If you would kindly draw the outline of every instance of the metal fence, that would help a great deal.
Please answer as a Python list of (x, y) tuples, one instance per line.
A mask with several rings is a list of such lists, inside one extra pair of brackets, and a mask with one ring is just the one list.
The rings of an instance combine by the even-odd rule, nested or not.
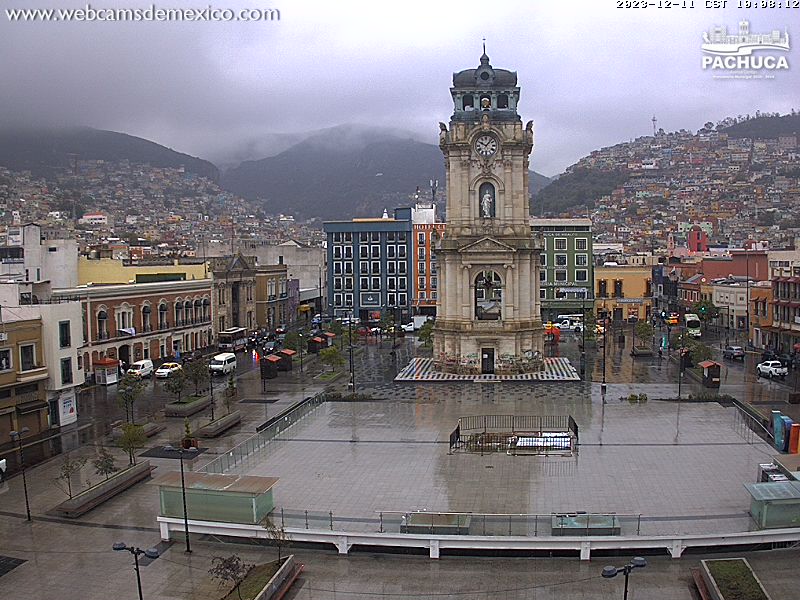
[(223, 474), (241, 463), (255, 452), (264, 448), (274, 442), (275, 438), (308, 415), (327, 400), (326, 394), (319, 394), (315, 396), (306, 398), (299, 403), (272, 418), (260, 426), (256, 434), (199, 468), (198, 472)]
[(483, 431), (496, 430), (509, 432), (526, 431), (567, 431), (570, 427), (570, 417), (565, 415), (476, 415), (460, 417), (459, 424), (462, 431)]

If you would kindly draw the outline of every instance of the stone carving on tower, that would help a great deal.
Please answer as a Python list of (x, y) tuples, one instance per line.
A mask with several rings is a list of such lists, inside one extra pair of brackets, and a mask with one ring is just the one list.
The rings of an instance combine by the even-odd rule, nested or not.
[(445, 157), (447, 182), (447, 228), (437, 252), (439, 268), (439, 290), (434, 337), (434, 359), (437, 370), (450, 372), (510, 374), (536, 371), (542, 369), (543, 329), (540, 314), (539, 279), (541, 240), (531, 233), (528, 186), (529, 158), (534, 142), (532, 121), (523, 127), (517, 108), (520, 93), (515, 72), (493, 68), (484, 50), (479, 67), (454, 73), (451, 91), (455, 109), (448, 125), (440, 123), (440, 147)]

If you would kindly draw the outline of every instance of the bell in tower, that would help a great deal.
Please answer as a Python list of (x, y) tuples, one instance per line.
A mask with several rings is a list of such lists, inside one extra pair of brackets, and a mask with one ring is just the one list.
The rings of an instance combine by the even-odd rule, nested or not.
[(493, 67), (485, 49), (477, 67), (454, 73), (451, 94), (454, 108), (449, 125), (440, 124), (440, 147), (445, 157), (447, 180), (447, 231), (437, 251), (440, 272), (438, 304), (434, 336), (434, 361), (439, 370), (478, 374), (518, 374), (542, 369), (543, 330), (540, 316), (539, 277), (541, 241), (531, 234), (528, 188), (529, 158), (533, 148), (533, 123), (524, 127), (517, 111), (520, 93), (515, 72)]

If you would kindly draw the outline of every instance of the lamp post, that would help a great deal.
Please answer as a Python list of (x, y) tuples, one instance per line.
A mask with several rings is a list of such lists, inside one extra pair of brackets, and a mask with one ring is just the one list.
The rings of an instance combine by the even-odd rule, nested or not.
[(138, 593), (139, 600), (143, 600), (141, 581), (138, 556), (143, 555), (148, 558), (153, 559), (158, 558), (159, 554), (158, 550), (155, 548), (150, 548), (142, 551), (139, 547), (128, 546), (123, 542), (118, 542), (113, 544), (112, 549), (115, 551), (129, 551), (134, 557), (134, 569), (136, 573)]
[(348, 320), (349, 361), (350, 380), (349, 385), (354, 395), (356, 392), (356, 388), (354, 372), (353, 352), (354, 346), (353, 347), (352, 330), (352, 312)]
[(22, 436), (30, 431), (28, 427), (23, 427), (18, 431), (11, 431), (10, 434), (11, 440), (17, 444), (19, 455), (21, 474), (22, 472), (23, 486), (26, 509), (26, 520), (30, 522), (32, 520), (31, 516), (28, 493), (26, 475), (26, 469), (24, 459), (23, 451)]
[(193, 454), (197, 452), (197, 448), (193, 447), (186, 449), (180, 448), (176, 448), (170, 445), (164, 447), (164, 451), (173, 451), (179, 453), (180, 463), (181, 486), (184, 524), (185, 540), (185, 553), (191, 553), (188, 522), (188, 517), (185, 486), (184, 465), (184, 454), (191, 453)]
[(634, 557), (629, 563), (621, 567), (607, 566), (603, 568), (601, 574), (603, 578), (610, 579), (615, 577), (620, 573), (624, 573), (624, 594), (623, 599), (627, 600), (628, 596), (628, 579), (632, 570), (636, 568), (643, 568), (647, 566), (647, 561), (642, 557)]
[(300, 370), (302, 374), (303, 372), (303, 340), (304, 338), (303, 333), (298, 333), (299, 342), (298, 344), (298, 348), (300, 359)]

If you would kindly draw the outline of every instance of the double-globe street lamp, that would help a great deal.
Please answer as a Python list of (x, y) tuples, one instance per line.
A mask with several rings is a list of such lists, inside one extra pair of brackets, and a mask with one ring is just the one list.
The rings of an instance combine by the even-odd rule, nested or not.
[(624, 573), (624, 600), (627, 600), (628, 596), (628, 581), (629, 575), (634, 568), (643, 568), (647, 566), (646, 560), (642, 557), (634, 557), (629, 563), (621, 567), (609, 566), (604, 567), (601, 574), (603, 578), (611, 579), (615, 577), (620, 573)]
[(128, 546), (123, 542), (118, 542), (113, 544), (112, 549), (115, 551), (129, 551), (134, 557), (134, 569), (136, 573), (138, 593), (139, 600), (143, 600), (142, 588), (139, 565), (139, 556), (143, 555), (148, 558), (153, 559), (158, 558), (159, 554), (158, 550), (155, 548), (150, 548), (142, 551), (139, 547)]
[(170, 445), (166, 445), (163, 449), (168, 452), (176, 452), (179, 454), (180, 464), (180, 470), (181, 486), (183, 513), (185, 540), (185, 553), (191, 553), (188, 520), (188, 515), (186, 499), (184, 468), (184, 454), (190, 454), (195, 455), (199, 450), (195, 447), (190, 447), (186, 449), (182, 448), (176, 448)]
[(31, 515), (28, 492), (26, 474), (26, 468), (24, 459), (22, 437), (31, 430), (27, 427), (23, 427), (18, 431), (11, 431), (10, 434), (11, 440), (17, 444), (19, 455), (19, 461), (22, 477), (24, 494), (26, 509), (26, 517), (27, 521), (31, 522)]

